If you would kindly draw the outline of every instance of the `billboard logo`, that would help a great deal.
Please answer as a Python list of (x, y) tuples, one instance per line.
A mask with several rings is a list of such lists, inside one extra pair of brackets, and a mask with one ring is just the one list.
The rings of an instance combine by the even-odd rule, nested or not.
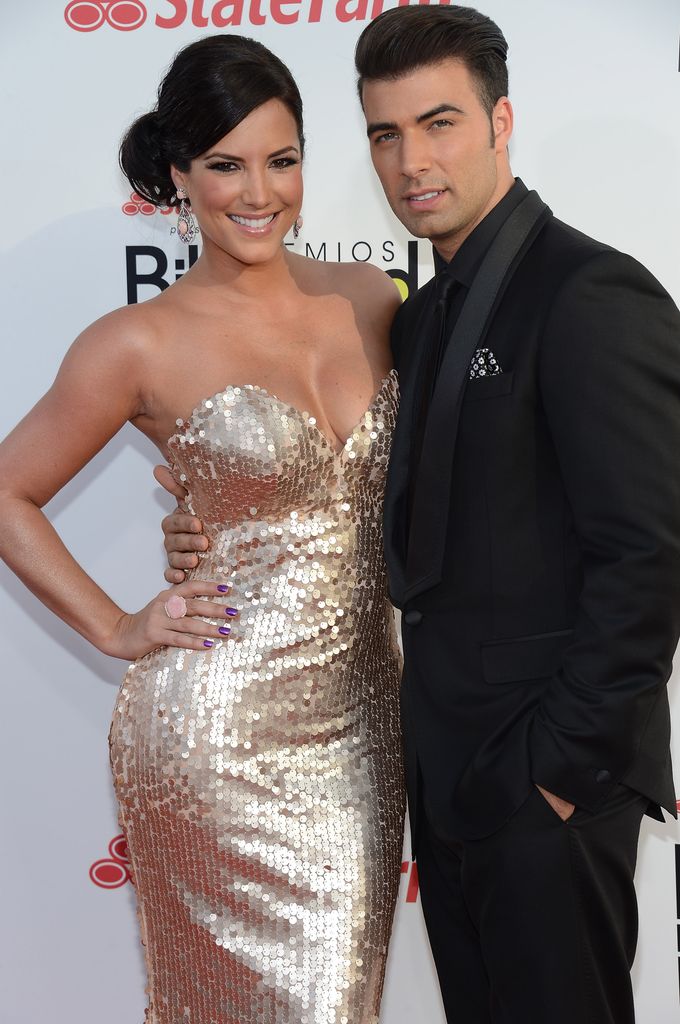
[(89, 870), (89, 876), (92, 882), (99, 887), (107, 889), (114, 889), (120, 887), (128, 882), (132, 882), (126, 841), (124, 835), (120, 834), (112, 839), (108, 846), (109, 858), (99, 860), (92, 864)]
[[(171, 259), (162, 248), (146, 245), (126, 246), (127, 303), (132, 305), (140, 301), (140, 288), (151, 287), (161, 292), (191, 268), (200, 255), (198, 245), (192, 244), (178, 257), (175, 253), (173, 269), (171, 265)], [(394, 243), (390, 240), (383, 242), (380, 250), (370, 246), (368, 242), (358, 241), (347, 252), (339, 242), (331, 249), (324, 241), (315, 250), (308, 242), (305, 247), (305, 256), (325, 262), (328, 258), (340, 261), (351, 255), (356, 262), (365, 262), (373, 256), (377, 265), (378, 258), (384, 263), (390, 264), (395, 261)], [(418, 244), (414, 239), (407, 243), (407, 270), (392, 268), (385, 270), (393, 279), (403, 299), (417, 290), (419, 285)], [(123, 205), (123, 211), (131, 216), (138, 212), (150, 215), (140, 204), (146, 205), (144, 200), (133, 194), (130, 201)], [(173, 211), (162, 207), (159, 212), (165, 214)], [(171, 226), (170, 233), (175, 235), (177, 227)]]
[(109, 2), (97, 2), (97, 0), (72, 0), (66, 7), (64, 13), (65, 20), (70, 27), (81, 32), (91, 32), (96, 30), (106, 23), (111, 27), (119, 31), (130, 31), (138, 28), (146, 21), (147, 13), (145, 5), (139, 0), (109, 0)]

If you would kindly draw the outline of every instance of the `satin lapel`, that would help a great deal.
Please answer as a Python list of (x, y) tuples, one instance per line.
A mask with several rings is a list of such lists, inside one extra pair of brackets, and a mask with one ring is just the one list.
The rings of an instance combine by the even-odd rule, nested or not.
[(449, 528), (449, 507), (455, 447), (462, 400), (469, 373), (469, 366), (475, 351), (480, 346), (492, 312), (516, 268), (513, 264), (523, 245), (537, 234), (550, 213), (536, 192), (528, 193), (504, 223), (479, 269), (448, 343), (429, 410), (415, 490), (406, 566), (406, 579), (403, 602), (440, 583), (447, 532)]
[(405, 585), (408, 476), (416, 387), (420, 377), (420, 369), (434, 318), (434, 303), (425, 303), (414, 327), (399, 368), (400, 400), (397, 419), (391, 445), (391, 452), (385, 490), (383, 523), (385, 555), (391, 601), (398, 607), (402, 605)]

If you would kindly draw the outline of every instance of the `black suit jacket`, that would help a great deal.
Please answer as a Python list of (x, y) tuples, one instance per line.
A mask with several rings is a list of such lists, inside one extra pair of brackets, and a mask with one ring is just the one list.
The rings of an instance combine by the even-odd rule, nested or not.
[[(680, 313), (659, 283), (635, 260), (589, 238), (549, 215), (523, 252), (492, 317), (483, 344), (494, 353), (504, 373), (469, 381), (467, 368), (443, 363), (430, 408), (452, 421), (434, 438), (426, 432), (420, 467), (435, 459), (438, 483), (430, 495), (416, 479), (413, 521), (407, 537), (407, 472), (416, 376), (433, 303), (432, 281), (401, 307), (393, 327), (393, 352), (403, 396), (388, 480), (385, 509), (386, 553), (393, 600), (402, 610), (405, 661), (402, 702), (412, 825), (416, 821), (419, 792), (433, 826), (444, 836), (470, 838), (490, 834), (512, 815), (536, 783), (587, 810), (596, 811), (619, 781), (649, 797), (651, 813), (660, 806), (676, 813), (669, 746), (669, 712), (666, 687), (680, 630)], [(428, 516), (446, 515), (443, 539), (433, 556)], [(453, 397), (462, 385), (464, 392), (457, 430)]]

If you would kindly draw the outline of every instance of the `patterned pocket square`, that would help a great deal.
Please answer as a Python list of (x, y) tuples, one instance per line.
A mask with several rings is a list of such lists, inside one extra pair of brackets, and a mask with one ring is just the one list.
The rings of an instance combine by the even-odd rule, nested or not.
[(487, 348), (482, 348), (476, 350), (470, 364), (469, 375), (470, 380), (499, 374), (503, 372), (492, 351)]

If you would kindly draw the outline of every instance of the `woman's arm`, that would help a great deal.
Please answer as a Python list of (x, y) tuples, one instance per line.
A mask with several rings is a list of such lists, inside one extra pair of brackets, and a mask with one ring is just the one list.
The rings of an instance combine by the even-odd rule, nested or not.
[[(165, 643), (195, 649), (203, 647), (204, 639), (220, 636), (215, 628), (190, 617), (205, 612), (206, 603), (191, 599), (216, 594), (216, 584), (184, 584), (178, 592), (188, 600), (188, 618), (170, 620), (162, 607), (168, 594), (158, 596), (135, 616), (124, 613), (74, 560), (41, 509), (113, 437), (125, 422), (144, 411), (143, 384), (145, 369), (144, 339), (136, 338), (133, 320), (125, 309), (103, 318), (85, 331), (69, 351), (51, 388), (0, 446), (0, 556), (42, 602), (104, 653), (131, 660)], [(223, 614), (217, 605), (209, 604), (211, 618)]]

